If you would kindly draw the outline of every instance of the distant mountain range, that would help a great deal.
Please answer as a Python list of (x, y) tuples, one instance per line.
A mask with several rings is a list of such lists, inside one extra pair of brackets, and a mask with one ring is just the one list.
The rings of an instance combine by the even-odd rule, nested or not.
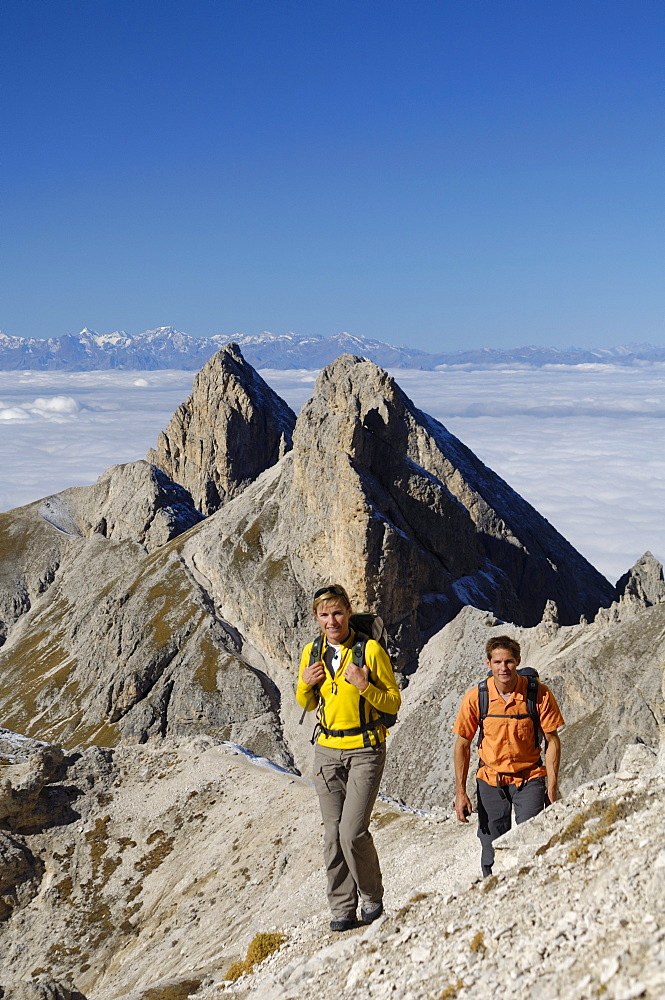
[(490, 369), (504, 366), (534, 368), (550, 365), (611, 364), (626, 366), (637, 366), (665, 360), (665, 348), (642, 344), (603, 349), (554, 348), (529, 346), (504, 350), (491, 348), (452, 352), (431, 353), (344, 333), (325, 338), (291, 333), (277, 335), (267, 332), (257, 335), (194, 337), (170, 327), (162, 327), (134, 336), (121, 331), (104, 336), (86, 328), (78, 334), (46, 339), (14, 337), (0, 333), (0, 370), (77, 371), (102, 370), (150, 370), (171, 369), (198, 370), (213, 354), (232, 340), (240, 345), (243, 355), (254, 368), (293, 369), (320, 369), (344, 352), (367, 357), (382, 367), (427, 370), (450, 367), (474, 369)]

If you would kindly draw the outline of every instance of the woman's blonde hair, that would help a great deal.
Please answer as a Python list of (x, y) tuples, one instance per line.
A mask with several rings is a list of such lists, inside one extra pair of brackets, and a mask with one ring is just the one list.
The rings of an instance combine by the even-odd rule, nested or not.
[(312, 609), (315, 616), (319, 606), (330, 601), (341, 601), (350, 612), (351, 606), (347, 591), (340, 585), (334, 584), (323, 587), (316, 591), (313, 598)]

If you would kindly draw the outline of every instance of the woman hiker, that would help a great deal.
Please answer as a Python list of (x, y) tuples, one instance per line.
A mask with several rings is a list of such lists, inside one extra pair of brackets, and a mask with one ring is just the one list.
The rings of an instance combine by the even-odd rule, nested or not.
[[(301, 659), (296, 697), (301, 707), (311, 711), (318, 706), (315, 752), (315, 782), (325, 830), (324, 855), (327, 872), (327, 893), (332, 916), (330, 927), (332, 931), (345, 931), (356, 925), (356, 909), (359, 896), (362, 922), (369, 924), (383, 913), (383, 885), (380, 867), (373, 839), (368, 829), (373, 806), (377, 796), (385, 762), (387, 728), (381, 721), (382, 713), (397, 714), (401, 698), (388, 655), (376, 640), (367, 639), (361, 665), (353, 663), (353, 649), (356, 633), (350, 623), (352, 612), (347, 592), (339, 584), (320, 588), (314, 595), (313, 610), (322, 638), (305, 646)], [(315, 642), (321, 646), (315, 662), (310, 663)]]

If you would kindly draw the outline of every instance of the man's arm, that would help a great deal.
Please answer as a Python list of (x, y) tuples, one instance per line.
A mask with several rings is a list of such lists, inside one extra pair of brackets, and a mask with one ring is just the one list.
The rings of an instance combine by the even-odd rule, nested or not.
[(560, 739), (556, 730), (549, 733), (544, 733), (544, 737), (546, 742), (545, 759), (545, 764), (547, 775), (547, 793), (550, 803), (556, 802), (558, 795), (558, 775), (560, 760)]
[(466, 784), (470, 762), (471, 740), (458, 735), (454, 748), (454, 764), (456, 784), (455, 803), (455, 812), (459, 821), (467, 823), (469, 814), (473, 811), (471, 802), (466, 791)]

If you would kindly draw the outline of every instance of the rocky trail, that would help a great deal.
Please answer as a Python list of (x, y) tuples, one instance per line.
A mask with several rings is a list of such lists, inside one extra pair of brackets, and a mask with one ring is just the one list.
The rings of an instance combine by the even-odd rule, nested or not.
[[(5, 733), (0, 742), (4, 762), (0, 809), (12, 831), (0, 832), (0, 888), (8, 920), (0, 924), (0, 985), (49, 981), (74, 984), (86, 997), (113, 998), (138, 991), (142, 997), (155, 981), (186, 982), (223, 981), (228, 966), (242, 958), (255, 934), (278, 929), (292, 939), (293, 924), (303, 929), (303, 955), (331, 941), (322, 858), (322, 830), (317, 799), (311, 783), (207, 737), (106, 750), (92, 748), (63, 757), (62, 751)], [(386, 908), (395, 912), (415, 893), (461, 890), (477, 865), (477, 844), (473, 827), (461, 828), (441, 812), (427, 817), (378, 801), (372, 821), (387, 885)]]
[[(386, 880), (385, 918), (340, 935), (329, 932), (321, 851), (323, 831), (311, 783), (208, 737), (105, 750), (94, 748), (70, 754), (5, 733), (0, 742), (4, 776), (0, 797), (5, 832), (0, 832), (0, 893), (4, 910), (0, 930), (0, 984), (3, 1000), (117, 1000), (182, 1000), (189, 995), (201, 1000), (313, 1000), (331, 992), (343, 998), (401, 997), (411, 1000), (524, 996), (552, 1000), (659, 998), (665, 996), (665, 760), (640, 743), (629, 748), (619, 772), (582, 785), (540, 816), (499, 840), (495, 876), (480, 880), (475, 823), (463, 826), (442, 809), (430, 815), (406, 811), (389, 802), (377, 802), (372, 824)], [(244, 958), (250, 942), (267, 933), (284, 935), (280, 950), (234, 981), (227, 980), (229, 969)]]
[[(469, 884), (454, 886), (450, 869), (422, 882), (422, 888), (390, 875), (394, 905), (380, 922), (331, 941), (314, 919), (291, 928), (288, 942), (252, 975), (222, 987), (224, 995), (251, 1000), (317, 1000), (321, 996), (439, 1000), (471, 998), (518, 997), (540, 1000), (589, 1000), (601, 996), (618, 1000), (665, 997), (665, 775), (650, 751), (638, 745), (628, 753), (620, 773), (587, 783), (538, 818), (508, 833), (498, 844), (496, 874), (485, 881), (474, 876), (477, 850), (448, 855), (448, 865)], [(460, 833), (446, 828), (455, 820), (446, 820), (436, 835), (439, 845)], [(201, 995), (210, 1000), (216, 994), (209, 990)]]

